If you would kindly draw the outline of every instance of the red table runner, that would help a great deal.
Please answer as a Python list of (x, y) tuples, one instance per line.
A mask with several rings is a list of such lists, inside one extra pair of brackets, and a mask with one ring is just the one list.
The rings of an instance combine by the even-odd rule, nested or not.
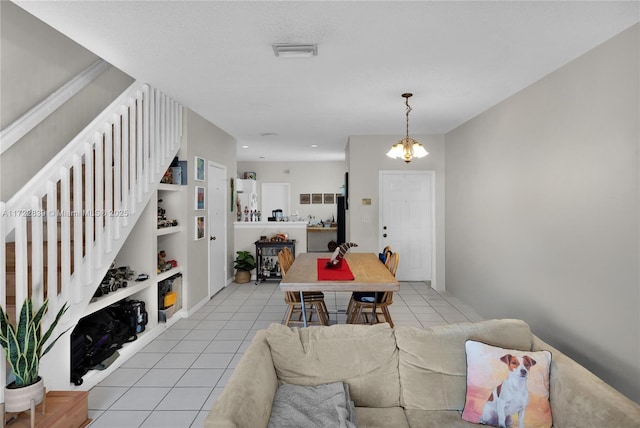
[(344, 259), (339, 267), (329, 268), (326, 267), (327, 262), (331, 260), (328, 258), (317, 258), (317, 265), (318, 281), (341, 281), (354, 280), (354, 276), (351, 271), (346, 260)]

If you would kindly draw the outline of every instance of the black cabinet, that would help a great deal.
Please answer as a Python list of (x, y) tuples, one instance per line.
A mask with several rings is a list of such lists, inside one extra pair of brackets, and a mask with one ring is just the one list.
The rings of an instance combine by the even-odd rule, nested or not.
[(287, 246), (295, 257), (295, 240), (289, 240), (287, 241), (255, 241), (256, 251), (256, 285), (261, 281), (270, 280), (275, 280), (280, 281), (282, 278), (280, 267), (278, 260), (278, 253)]

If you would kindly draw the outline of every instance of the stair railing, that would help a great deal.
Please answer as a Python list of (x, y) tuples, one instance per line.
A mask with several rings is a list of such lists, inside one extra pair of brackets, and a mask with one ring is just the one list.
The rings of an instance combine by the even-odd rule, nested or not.
[[(46, 297), (49, 301), (48, 316), (44, 323), (46, 328), (66, 301), (71, 305), (60, 328), (75, 324), (83, 314), (98, 285), (106, 273), (179, 148), (182, 134), (182, 108), (177, 102), (146, 84), (135, 82), (112, 103), (7, 202), (0, 202), (0, 303), (6, 308), (8, 265), (15, 265), (15, 291), (16, 313), (20, 310), (23, 301), (30, 296), (38, 307)], [(3, 362), (0, 366), (0, 379), (6, 379), (5, 366)], [(15, 247), (15, 254), (8, 254), (7, 245)], [(0, 388), (0, 403), (4, 391)]]

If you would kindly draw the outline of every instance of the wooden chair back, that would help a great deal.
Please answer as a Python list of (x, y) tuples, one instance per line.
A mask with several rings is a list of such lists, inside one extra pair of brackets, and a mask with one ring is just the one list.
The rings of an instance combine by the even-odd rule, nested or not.
[(385, 265), (394, 277), (396, 276), (396, 273), (399, 261), (399, 254), (397, 253), (391, 253), (391, 252), (387, 255)]
[(284, 254), (289, 263), (289, 265), (290, 267), (293, 262), (295, 257), (291, 251), (292, 250), (288, 247), (284, 247), (282, 250), (282, 251)]
[(285, 276), (291, 265), (290, 261), (287, 257), (283, 249), (278, 252), (278, 261), (279, 263), (282, 276), (283, 277)]

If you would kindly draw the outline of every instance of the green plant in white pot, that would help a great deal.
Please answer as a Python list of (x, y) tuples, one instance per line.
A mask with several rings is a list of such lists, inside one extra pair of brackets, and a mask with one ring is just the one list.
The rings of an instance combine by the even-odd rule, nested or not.
[(46, 354), (66, 331), (61, 333), (45, 349), (44, 346), (53, 333), (59, 321), (69, 307), (66, 303), (60, 310), (44, 335), (42, 335), (42, 321), (48, 309), (48, 299), (34, 314), (33, 301), (29, 298), (24, 302), (16, 325), (12, 324), (4, 308), (0, 307), (0, 344), (4, 350), (8, 361), (15, 377), (15, 381), (5, 387), (5, 412), (18, 412), (30, 409), (32, 400), (37, 404), (43, 401), (44, 395), (44, 381), (39, 375), (39, 363), (42, 356)]
[(246, 283), (250, 282), (251, 278), (250, 271), (256, 267), (256, 263), (254, 258), (252, 254), (248, 251), (237, 251), (237, 256), (234, 262), (234, 267), (236, 270), (235, 278), (235, 282), (239, 284)]

